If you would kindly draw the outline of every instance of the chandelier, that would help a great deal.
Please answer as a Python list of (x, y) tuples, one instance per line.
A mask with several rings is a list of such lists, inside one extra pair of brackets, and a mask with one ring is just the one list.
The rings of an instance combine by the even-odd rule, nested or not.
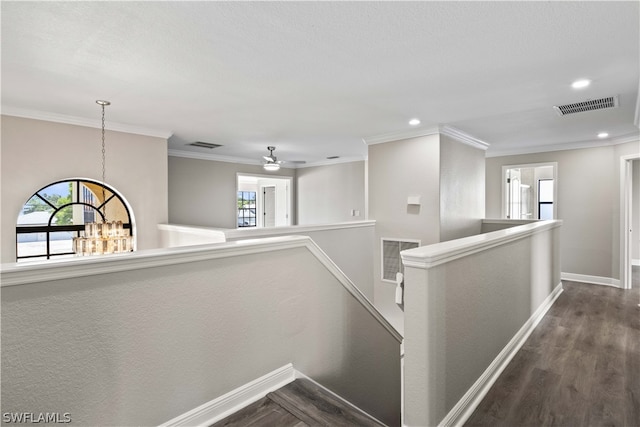
[(101, 186), (102, 190), (101, 211), (102, 222), (94, 222), (86, 223), (82, 236), (73, 239), (73, 251), (77, 256), (97, 255), (128, 252), (132, 251), (132, 239), (127, 230), (125, 230), (122, 221), (108, 221), (106, 216), (105, 165), (105, 106), (111, 105), (109, 101), (99, 100), (96, 101), (102, 108), (102, 180)]

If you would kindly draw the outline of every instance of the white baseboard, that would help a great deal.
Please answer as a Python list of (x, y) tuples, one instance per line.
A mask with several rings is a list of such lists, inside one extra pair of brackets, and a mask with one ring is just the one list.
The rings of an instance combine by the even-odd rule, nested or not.
[(296, 372), (293, 368), (292, 364), (288, 364), (236, 389), (162, 424), (160, 427), (209, 426), (218, 421), (256, 401), (267, 395), (268, 393), (278, 389), (295, 380), (296, 376)]
[(632, 265), (635, 266), (640, 266), (640, 259), (632, 259)]
[(535, 328), (558, 297), (563, 291), (561, 282), (542, 303), (498, 355), (478, 379), (438, 425), (441, 426), (460, 426), (464, 424), (486, 395), (492, 386), (509, 363), (520, 349)]
[(609, 286), (620, 288), (620, 280), (612, 278), (606, 277), (595, 276), (579, 274), (561, 272), (561, 280), (580, 282), (584, 283), (600, 285)]
[(296, 375), (296, 379), (302, 378), (307, 380), (314, 384), (326, 392), (350, 407), (355, 411), (359, 412), (365, 416), (374, 420), (382, 425), (386, 425), (385, 424), (370, 414), (364, 411), (339, 395), (328, 389), (314, 380), (300, 372), (294, 369)]

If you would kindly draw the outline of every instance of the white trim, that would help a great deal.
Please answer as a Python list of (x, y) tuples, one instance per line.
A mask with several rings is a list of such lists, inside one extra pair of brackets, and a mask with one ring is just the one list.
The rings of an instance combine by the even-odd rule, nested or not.
[(561, 282), (555, 288), (496, 357), (489, 366), (438, 425), (441, 426), (460, 426), (464, 424), (481, 402), (500, 375), (523, 345), (563, 290)]
[(219, 397), (201, 405), (160, 425), (159, 427), (206, 427), (222, 420), (266, 396), (266, 395), (283, 387), (297, 379), (305, 379), (351, 408), (367, 417), (376, 421), (382, 425), (385, 424), (374, 417), (309, 377), (293, 368), (293, 364), (290, 363), (259, 378), (237, 388)]
[(291, 363), (286, 365), (229, 392), (196, 408), (189, 411), (164, 423), (159, 427), (180, 427), (184, 426), (195, 427), (193, 426), (204, 427), (209, 426), (219, 421), (266, 396), (267, 394), (280, 388), (292, 382), (297, 378), (297, 374)]
[(562, 225), (562, 220), (548, 220), (546, 221), (538, 221), (505, 229), (425, 246), (401, 252), (402, 260), (405, 266), (426, 269), (483, 251), (510, 242), (531, 236), (538, 233), (553, 229)]
[(366, 417), (374, 420), (380, 424), (385, 426), (385, 424), (370, 414), (366, 412), (361, 409), (334, 392), (320, 384), (311, 378), (300, 372), (294, 369), (296, 375), (296, 379), (304, 379), (312, 383), (321, 389), (328, 394), (334, 397), (346, 405), (350, 407), (355, 411), (359, 412)]
[(503, 149), (497, 148), (489, 149), (486, 153), (485, 157), (497, 157), (548, 152), (599, 147), (618, 145), (630, 142), (635, 142), (640, 140), (640, 136), (637, 132), (614, 138), (599, 140), (587, 140), (545, 145), (508, 148)]
[(325, 231), (367, 227), (375, 227), (376, 220), (365, 220), (363, 221), (343, 222), (339, 223), (307, 225), (299, 225), (280, 227), (258, 228), (252, 228), (226, 229), (222, 230), (228, 240), (234, 239), (273, 236), (287, 234), (299, 234), (303, 233)]
[(640, 259), (632, 259), (632, 266), (640, 266)]
[(419, 137), (431, 135), (435, 135), (440, 133), (440, 129), (437, 127), (410, 129), (412, 130), (406, 130), (361, 138), (365, 145), (372, 145), (395, 141)]
[(275, 237), (211, 244), (139, 251), (125, 254), (104, 255), (95, 257), (82, 257), (56, 261), (52, 260), (28, 264), (18, 263), (3, 264), (0, 268), (0, 287), (26, 285), (46, 281), (50, 281), (150, 268), (254, 254), (297, 248), (307, 248), (317, 259), (338, 281), (398, 342), (402, 342), (402, 336), (373, 305), (367, 298), (312, 239), (306, 236), (295, 235)]
[(634, 123), (636, 127), (640, 128), (640, 78), (638, 84), (638, 89), (636, 99), (636, 105), (634, 117)]
[(456, 128), (446, 125), (442, 125), (444, 126), (440, 126), (440, 133), (441, 133), (469, 146), (480, 149), (486, 151), (489, 147), (488, 143), (473, 136)]
[(619, 168), (620, 215), (620, 235), (620, 251), (619, 255), (620, 263), (620, 287), (624, 289), (631, 289), (632, 283), (631, 246), (632, 213), (633, 161), (640, 158), (640, 153), (629, 155), (620, 156)]
[(308, 162), (304, 164), (295, 164), (296, 169), (302, 169), (311, 167), (324, 166), (330, 166), (336, 164), (349, 163), (358, 162), (362, 162), (366, 160), (366, 156), (355, 156), (351, 157), (340, 157), (336, 159), (327, 159), (314, 162)]
[[(99, 119), (89, 119), (82, 117), (73, 116), (20, 108), (8, 106), (9, 107), (2, 106), (2, 115), (18, 117), (53, 122), (101, 129), (102, 124)], [(146, 128), (137, 126), (109, 121), (105, 123), (105, 128), (108, 130), (161, 138), (168, 139), (173, 135), (173, 131)]]
[(609, 286), (618, 288), (622, 288), (620, 280), (608, 277), (595, 276), (589, 275), (571, 273), (561, 272), (561, 280), (571, 281), (584, 283), (591, 284)]
[[(168, 156), (203, 160), (212, 161), (217, 161), (231, 163), (253, 165), (262, 165), (263, 161), (256, 159), (250, 159), (238, 157), (218, 155), (213, 154), (173, 149), (168, 149)], [(281, 167), (289, 167), (282, 164)]]
[(242, 255), (253, 254), (306, 246), (310, 244), (310, 238), (303, 236), (284, 236), (274, 238), (251, 241), (242, 241), (161, 249), (144, 250), (123, 254), (117, 254), (83, 257), (77, 257), (61, 260), (51, 260), (28, 263), (15, 263), (3, 264), (0, 268), (0, 287), (23, 285), (45, 281), (58, 280), (127, 271), (223, 258)]
[[(182, 150), (173, 148), (175, 149), (168, 149), (168, 156), (195, 159), (211, 161), (216, 161), (239, 164), (263, 166), (263, 162), (258, 159), (250, 159), (241, 157), (218, 155), (210, 153), (206, 153)], [(356, 162), (361, 161), (365, 161), (366, 157), (347, 157), (336, 159), (326, 160), (322, 160), (315, 162), (311, 162), (300, 164), (284, 161), (279, 165), (283, 168), (294, 169), (322, 166), (329, 166), (335, 164)]]
[(426, 128), (419, 128), (394, 132), (373, 136), (362, 138), (363, 142), (367, 145), (372, 145), (401, 140), (425, 136), (431, 135), (442, 134), (452, 138), (459, 142), (484, 150), (488, 150), (489, 144), (463, 131), (448, 125), (439, 125)]

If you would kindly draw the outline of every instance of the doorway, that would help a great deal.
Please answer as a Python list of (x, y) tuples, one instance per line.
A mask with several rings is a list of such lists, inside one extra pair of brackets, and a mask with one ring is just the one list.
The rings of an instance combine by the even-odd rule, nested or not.
[(632, 289), (632, 271), (633, 261), (640, 250), (639, 237), (640, 226), (638, 218), (640, 214), (638, 207), (638, 200), (634, 200), (634, 193), (639, 199), (638, 170), (640, 154), (621, 156), (620, 161), (620, 257), (620, 287), (624, 289)]
[[(292, 177), (237, 173), (237, 180), (237, 216), (238, 220), (237, 227), (254, 227), (259, 228), (288, 226), (292, 225)], [(249, 194), (249, 203), (244, 202), (245, 194)], [(245, 220), (249, 214), (250, 220)]]
[(262, 210), (264, 227), (275, 227), (276, 221), (276, 186), (262, 186), (263, 197)]
[(502, 217), (507, 219), (528, 220), (545, 220), (557, 218), (557, 162), (547, 163), (502, 166)]

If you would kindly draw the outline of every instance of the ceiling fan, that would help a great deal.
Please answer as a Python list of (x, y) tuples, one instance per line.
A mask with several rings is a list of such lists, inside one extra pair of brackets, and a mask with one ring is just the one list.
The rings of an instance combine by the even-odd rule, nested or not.
[(268, 146), (267, 149), (269, 151), (269, 155), (262, 157), (266, 161), (263, 165), (263, 169), (270, 171), (275, 171), (279, 170), (281, 164), (285, 163), (302, 164), (306, 163), (306, 161), (288, 161), (278, 160), (276, 156), (272, 153), (277, 148), (273, 146)]

